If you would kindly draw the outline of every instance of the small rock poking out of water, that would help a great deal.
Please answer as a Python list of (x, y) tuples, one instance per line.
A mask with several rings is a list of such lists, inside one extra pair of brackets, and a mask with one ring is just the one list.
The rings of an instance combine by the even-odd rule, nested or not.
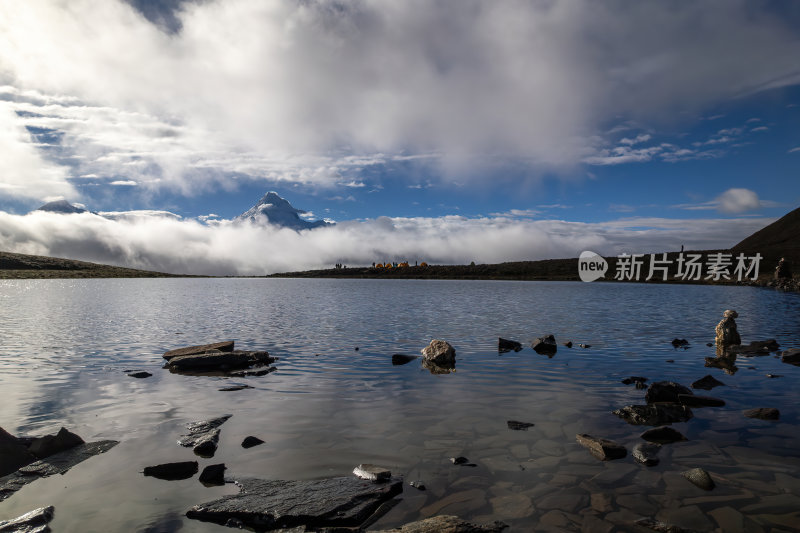
[(416, 488), (417, 490), (424, 491), (426, 490), (426, 487), (422, 481), (416, 480), (414, 481), (409, 482), (409, 486)]
[(236, 385), (232, 386), (225, 387), (218, 389), (218, 390), (222, 392), (227, 392), (238, 391), (246, 389), (252, 389), (253, 387), (249, 385)]
[(680, 347), (687, 348), (688, 348), (689, 344), (689, 340), (676, 338), (671, 341), (672, 346), (676, 348)]
[(421, 352), (425, 360), (441, 367), (447, 367), (454, 366), (456, 357), (455, 349), (446, 341), (438, 339), (433, 339), (430, 344), (421, 350)]
[(557, 344), (554, 336), (551, 334), (537, 338), (531, 343), (531, 347), (539, 354), (551, 357), (557, 353)]
[(660, 426), (644, 431), (640, 436), (641, 438), (650, 442), (662, 444), (666, 444), (675, 442), (688, 440), (685, 436), (678, 431), (668, 426)]
[(144, 371), (140, 371), (136, 372), (131, 372), (127, 374), (128, 376), (129, 377), (141, 379), (151, 377), (152, 375), (151, 373)]
[(84, 443), (84, 440), (79, 436), (62, 427), (56, 435), (47, 435), (42, 437), (34, 438), (28, 447), (29, 452), (39, 459), (43, 459), (63, 451), (71, 449)]
[(647, 387), (646, 383), (648, 380), (648, 378), (639, 376), (631, 376), (624, 379), (623, 378), (622, 383), (627, 385), (634, 384), (637, 389), (643, 389)]
[(635, 425), (648, 425), (657, 426), (679, 422), (684, 422), (692, 418), (693, 414), (690, 408), (683, 405), (671, 403), (656, 403), (645, 405), (629, 405), (612, 412), (630, 424)]
[(690, 387), (697, 389), (710, 390), (718, 386), (725, 386), (725, 384), (712, 376), (713, 375), (708, 374), (692, 383)]
[(525, 431), (529, 428), (534, 426), (536, 424), (531, 423), (509, 420), (507, 423), (507, 427), (512, 430), (521, 431)]
[(14, 519), (8, 520), (0, 520), (0, 532), (17, 533), (48, 533), (51, 531), (48, 524), (54, 517), (54, 506), (48, 506), (36, 509)]
[(704, 396), (689, 394), (690, 395), (683, 394), (679, 394), (678, 399), (681, 404), (691, 407), (720, 407), (725, 405), (725, 401), (720, 399), (708, 396)]
[(591, 348), (591, 345), (587, 344), (580, 343), (578, 346), (585, 349)]
[(679, 402), (679, 395), (693, 395), (692, 391), (688, 388), (675, 382), (667, 381), (653, 382), (648, 388), (645, 395), (645, 399), (648, 404), (666, 402), (670, 402), (674, 403)]
[(739, 334), (735, 320), (739, 314), (734, 310), (726, 310), (723, 314), (723, 318), (718, 324), (715, 329), (715, 343), (717, 347), (723, 351), (732, 345), (741, 345), (741, 338)]
[(224, 341), (210, 344), (192, 346), (171, 350), (164, 353), (162, 357), (168, 361), (175, 357), (200, 354), (210, 350), (217, 350), (223, 352), (232, 352), (234, 348), (234, 341)]
[(649, 442), (647, 443), (639, 443), (634, 446), (632, 453), (634, 460), (646, 466), (656, 466), (659, 462), (657, 455), (661, 448), (661, 445), (656, 443)]
[(612, 460), (623, 458), (627, 455), (627, 451), (625, 447), (613, 441), (585, 434), (577, 434), (576, 437), (577, 442), (589, 450), (590, 453), (596, 458), (603, 461)]
[(225, 415), (221, 417), (209, 420), (190, 423), (186, 426), (189, 432), (181, 437), (177, 444), (186, 447), (192, 447), (195, 454), (205, 458), (212, 457), (216, 451), (218, 443), (220, 431), (219, 427), (233, 415)]
[(683, 528), (679, 526), (667, 523), (649, 517), (647, 518), (640, 518), (634, 522), (636, 525), (647, 528), (660, 533), (696, 533), (696, 531)]
[(715, 485), (714, 481), (706, 471), (701, 468), (695, 468), (680, 473), (683, 476), (695, 485), (704, 490), (709, 491), (714, 489)]
[(766, 373), (766, 377), (771, 379), (778, 378), (782, 377), (782, 375), (776, 374), (772, 374), (768, 373), (767, 375)]
[(153, 477), (164, 480), (181, 480), (191, 478), (198, 472), (199, 466), (196, 461), (181, 462), (167, 463), (153, 466), (145, 467), (143, 471), (144, 476)]
[(204, 468), (199, 477), (200, 482), (207, 486), (217, 486), (224, 485), (225, 482), (224, 475), (226, 468), (225, 463), (219, 464), (209, 465)]
[(353, 470), (353, 474), (362, 479), (376, 482), (383, 481), (387, 481), (391, 479), (391, 472), (389, 469), (373, 464), (360, 464)]
[(404, 365), (419, 358), (419, 356), (412, 355), (398, 354), (392, 354), (392, 365), (397, 366)]
[(564, 346), (568, 348), (572, 348), (573, 347), (573, 343), (572, 341), (568, 341), (564, 343), (561, 344)]
[(754, 408), (743, 411), (744, 416), (750, 418), (755, 418), (765, 420), (779, 420), (780, 416), (780, 411), (776, 408)]
[(781, 361), (785, 363), (800, 366), (800, 349), (796, 348), (786, 350), (781, 353)]
[(459, 457), (451, 457), (450, 460), (454, 465), (472, 467), (476, 467), (477, 465), (473, 463), (470, 463), (468, 458), (461, 456), (457, 456)]
[(522, 346), (519, 342), (512, 340), (502, 338), (498, 338), (498, 352), (506, 352), (513, 351), (517, 352), (522, 350)]
[(240, 445), (244, 448), (248, 449), (259, 445), (264, 443), (264, 441), (256, 437), (252, 436), (247, 436)]

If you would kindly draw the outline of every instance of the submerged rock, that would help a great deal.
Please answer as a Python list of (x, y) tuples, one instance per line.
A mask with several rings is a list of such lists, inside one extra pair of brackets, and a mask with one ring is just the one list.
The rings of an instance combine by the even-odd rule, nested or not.
[(95, 455), (106, 452), (118, 444), (118, 441), (108, 440), (81, 444), (70, 449), (52, 455), (43, 460), (39, 460), (22, 467), (15, 472), (0, 478), (0, 501), (5, 499), (25, 485), (42, 477), (46, 477), (57, 474), (63, 474), (76, 465)]
[(661, 445), (656, 443), (649, 442), (647, 443), (639, 443), (634, 446), (632, 453), (634, 460), (646, 466), (656, 466), (659, 462), (657, 455), (661, 448)]
[(639, 376), (631, 376), (627, 378), (624, 378), (621, 382), (627, 385), (632, 384), (636, 384), (637, 388), (640, 388), (640, 384), (642, 387), (646, 386), (645, 384), (648, 380), (648, 378)]
[(775, 338), (762, 341), (753, 341), (748, 345), (736, 345), (728, 347), (728, 351), (732, 353), (736, 353), (744, 355), (767, 355), (771, 352), (778, 351), (780, 347)]
[(259, 445), (264, 443), (264, 441), (256, 437), (252, 436), (247, 436), (240, 445), (246, 449)]
[(512, 430), (521, 431), (525, 431), (529, 428), (534, 426), (534, 423), (530, 423), (510, 420), (507, 423), (507, 427)]
[(149, 477), (153, 477), (164, 480), (181, 480), (191, 478), (198, 472), (199, 466), (197, 461), (187, 461), (185, 462), (179, 462), (167, 463), (153, 466), (145, 467), (143, 471), (143, 475)]
[(670, 402), (672, 403), (679, 402), (679, 395), (683, 394), (688, 395), (693, 395), (692, 391), (688, 388), (675, 382), (667, 381), (653, 382), (648, 388), (645, 395), (645, 401), (649, 404), (660, 402)]
[(409, 485), (421, 491), (425, 491), (426, 487), (422, 481), (416, 480), (414, 481), (409, 482)]
[(13, 436), (0, 427), (0, 477), (10, 474), (14, 472), (21, 467), (30, 464), (38, 459), (28, 451), (27, 447), (20, 443), (17, 438)]
[(469, 462), (469, 459), (463, 456), (460, 456), (456, 457), (450, 457), (450, 460), (454, 465), (461, 466), (476, 467), (477, 465)]
[(152, 376), (152, 374), (148, 372), (144, 371), (138, 371), (136, 372), (131, 372), (127, 374), (128, 376), (129, 377), (141, 379), (147, 378)]
[(33, 439), (28, 448), (28, 451), (38, 458), (42, 459), (63, 451), (73, 448), (84, 443), (82, 438), (62, 427), (56, 435), (48, 435)]
[(726, 374), (733, 375), (738, 371), (738, 367), (735, 365), (736, 357), (735, 355), (726, 355), (714, 357), (705, 357), (704, 367), (717, 368), (724, 370)]
[(209, 344), (185, 347), (168, 351), (163, 354), (163, 358), (168, 361), (175, 357), (180, 356), (200, 354), (204, 353), (210, 350), (217, 350), (223, 352), (232, 352), (234, 349), (234, 341), (225, 341)]
[(720, 407), (725, 405), (725, 401), (717, 398), (707, 396), (679, 394), (678, 399), (681, 404), (691, 407)]
[(715, 483), (707, 472), (701, 468), (695, 468), (687, 471), (681, 472), (683, 476), (695, 485), (704, 490), (710, 491), (715, 487)]
[(419, 358), (420, 356), (400, 354), (392, 354), (392, 365), (397, 366), (404, 365)]
[(353, 470), (353, 474), (362, 479), (373, 481), (386, 481), (391, 479), (391, 470), (372, 464), (360, 464)]
[(655, 403), (657, 404), (639, 405), (629, 405), (612, 412), (630, 424), (635, 425), (650, 425), (657, 426), (679, 422), (684, 422), (692, 418), (693, 414), (690, 408), (681, 404), (663, 403)]
[(800, 349), (794, 348), (783, 351), (781, 355), (781, 361), (790, 364), (800, 366)]
[(209, 465), (204, 468), (199, 477), (200, 482), (207, 486), (213, 486), (224, 485), (225, 482), (224, 475), (226, 468), (225, 463), (219, 464)]
[(178, 444), (185, 447), (193, 447), (194, 453), (202, 457), (213, 457), (217, 447), (220, 432), (219, 427), (233, 415), (224, 415), (221, 417), (209, 420), (190, 423), (186, 426), (189, 431), (189, 433), (183, 435)]
[(641, 438), (650, 442), (664, 444), (688, 440), (685, 436), (678, 431), (668, 426), (661, 426), (656, 428), (648, 429), (640, 435)]
[(506, 352), (513, 351), (517, 352), (522, 350), (522, 346), (519, 342), (502, 338), (498, 338), (498, 352)]
[(734, 345), (741, 345), (741, 338), (738, 332), (736, 323), (734, 319), (738, 317), (738, 313), (734, 310), (726, 310), (723, 314), (723, 318), (718, 324), (715, 329), (715, 343), (717, 347), (724, 349)]
[(765, 420), (778, 420), (780, 416), (780, 411), (776, 408), (754, 408), (743, 411), (744, 416), (751, 418), (755, 418)]
[(671, 341), (672, 346), (677, 348), (678, 347), (685, 347), (689, 345), (689, 341), (685, 339), (682, 339), (676, 338)]
[(725, 384), (712, 376), (709, 374), (692, 383), (690, 387), (697, 389), (710, 390), (718, 386), (725, 386)]
[(54, 516), (54, 506), (49, 506), (36, 509), (17, 518), (5, 521), (0, 521), (0, 532), (5, 533), (47, 533), (51, 531), (48, 525)]
[(311, 530), (324, 528), (345, 527), (357, 528), (370, 518), (382, 504), (402, 492), (402, 482), (398, 480), (378, 484), (352, 477), (341, 477), (318, 480), (296, 481), (245, 479), (236, 482), (242, 490), (239, 494), (228, 496), (192, 507), (185, 515), (190, 518), (225, 525), (231, 518), (240, 521), (243, 526), (260, 530), (266, 530), (304, 526)]
[(444, 515), (413, 522), (391, 530), (377, 530), (372, 533), (499, 533), (509, 526), (498, 521), (491, 525), (481, 525), (465, 521), (455, 516)]
[(557, 353), (557, 344), (554, 336), (551, 334), (536, 339), (532, 342), (531, 346), (538, 354), (552, 356)]
[(698, 533), (694, 530), (687, 529), (676, 525), (666, 523), (652, 518), (647, 517), (638, 519), (634, 523), (639, 526), (648, 528), (659, 533)]
[(421, 350), (421, 352), (426, 361), (433, 363), (438, 366), (443, 367), (451, 366), (455, 364), (456, 353), (454, 348), (447, 342), (443, 340), (433, 339), (428, 346)]
[(625, 447), (613, 441), (597, 437), (592, 436), (588, 434), (577, 434), (576, 437), (577, 442), (589, 450), (590, 453), (596, 458), (603, 461), (612, 460), (623, 458), (627, 455), (627, 451)]

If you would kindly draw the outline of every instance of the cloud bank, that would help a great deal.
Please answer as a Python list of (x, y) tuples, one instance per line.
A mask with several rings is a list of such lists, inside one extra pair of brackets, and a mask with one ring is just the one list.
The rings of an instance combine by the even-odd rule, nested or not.
[(485, 263), (578, 256), (585, 249), (605, 254), (658, 252), (679, 249), (682, 244), (689, 249), (727, 248), (773, 220), (761, 218), (685, 220), (637, 217), (590, 224), (555, 220), (523, 220), (509, 216), (474, 218), (451, 216), (435, 218), (380, 218), (297, 232), (272, 226), (238, 225), (225, 220), (201, 222), (193, 219), (181, 219), (166, 213), (121, 214), (113, 217), (85, 213), (65, 215), (38, 211), (22, 216), (0, 212), (0, 249), (13, 252), (55, 256), (181, 274), (232, 275), (260, 275), (278, 272), (330, 267), (337, 262), (355, 266), (387, 261), (426, 261), (433, 264)]
[(240, 0), (189, 2), (158, 14), (156, 26), (125, 1), (0, 2), (0, 119), (13, 128), (0, 136), (2, 151), (16, 155), (12, 163), (2, 162), (7, 194), (40, 199), (43, 194), (76, 198), (74, 179), (95, 174), (96, 181), (144, 191), (166, 187), (189, 195), (202, 188), (231, 186), (232, 178), (296, 182), (325, 188), (356, 181), (361, 168), (406, 157), (432, 158), (446, 172), (482, 176), (478, 163), (492, 158), (520, 161), (533, 171), (560, 171), (582, 163), (609, 164), (646, 160), (659, 151), (678, 152), (662, 145), (648, 146), (649, 134), (609, 134), (608, 126), (623, 120), (667, 122), (733, 97), (800, 82), (797, 8), (735, 0), (700, 2), (552, 2), (456, 0), (438, 2), (365, 0), (272, 1)]

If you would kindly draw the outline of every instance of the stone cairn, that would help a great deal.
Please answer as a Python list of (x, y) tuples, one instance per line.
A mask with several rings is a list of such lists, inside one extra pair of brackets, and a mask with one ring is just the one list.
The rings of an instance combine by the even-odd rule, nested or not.
[(787, 262), (785, 258), (781, 258), (778, 263), (775, 270), (774, 277), (775, 280), (790, 279), (792, 278), (792, 271), (791, 266), (789, 262)]
[(715, 329), (716, 336), (715, 341), (717, 349), (717, 355), (722, 356), (726, 355), (726, 349), (731, 346), (740, 345), (741, 341), (735, 320), (739, 316), (735, 310), (726, 310), (723, 314), (723, 318), (718, 324)]

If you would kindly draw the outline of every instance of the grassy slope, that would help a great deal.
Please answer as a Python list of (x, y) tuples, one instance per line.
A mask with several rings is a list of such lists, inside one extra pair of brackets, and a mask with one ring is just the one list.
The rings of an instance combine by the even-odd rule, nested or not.
[(172, 275), (163, 273), (132, 269), (66, 259), (4, 252), (0, 252), (0, 279), (30, 279), (53, 278), (130, 278), (153, 277), (171, 277)]

